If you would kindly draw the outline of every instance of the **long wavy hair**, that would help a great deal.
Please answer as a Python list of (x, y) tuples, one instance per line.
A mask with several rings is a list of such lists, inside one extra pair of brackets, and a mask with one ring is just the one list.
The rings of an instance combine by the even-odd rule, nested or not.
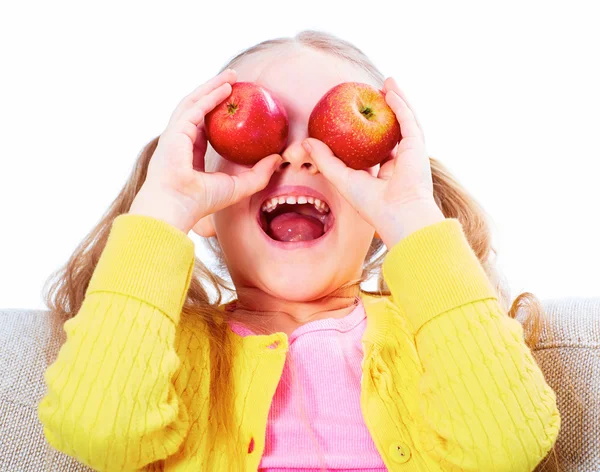
[[(520, 293), (512, 302), (508, 285), (496, 264), (496, 252), (491, 243), (492, 236), (486, 212), (440, 161), (430, 156), (434, 200), (446, 218), (456, 218), (461, 224), (467, 239), (497, 293), (499, 303), (509, 317), (516, 318), (522, 311), (526, 316), (521, 323), (524, 329), (525, 342), (530, 349), (536, 348), (546, 316), (539, 298), (529, 292)], [(105, 246), (114, 220), (118, 216), (128, 212), (133, 201), (145, 180), (149, 162), (157, 146), (160, 136), (156, 136), (143, 147), (123, 188), (94, 228), (86, 235), (65, 264), (49, 277), (43, 287), (43, 298), (51, 313), (54, 333), (65, 341), (62, 327), (65, 321), (75, 316), (81, 308), (89, 282)], [(235, 288), (223, 277), (227, 272), (222, 250), (216, 237), (204, 239), (217, 262), (216, 272), (212, 271), (196, 256), (191, 282), (182, 310), (184, 314), (203, 319), (208, 327), (211, 358), (211, 415), (217, 415), (221, 424), (227, 424), (233, 405), (233, 397), (229, 395), (231, 374), (231, 348), (227, 332), (230, 328), (223, 321), (228, 318), (236, 321), (236, 313), (219, 310), (219, 305), (235, 297)], [(264, 41), (249, 48), (236, 55), (221, 69), (234, 68), (242, 61), (274, 48), (298, 45), (324, 52), (350, 62), (364, 70), (382, 87), (385, 78), (363, 52), (352, 44), (327, 33), (308, 30), (301, 32), (292, 38), (280, 38)], [(340, 288), (340, 293), (349, 288), (373, 295), (391, 295), (383, 277), (381, 267), (388, 250), (380, 239), (375, 236), (366, 255), (360, 279), (351, 281)], [(559, 470), (557, 453), (553, 448), (536, 470)], [(377, 291), (372, 293), (362, 289), (360, 284), (376, 275)], [(45, 357), (48, 365), (54, 361), (54, 356), (48, 350)], [(212, 301), (207, 287), (215, 294)], [(255, 333), (262, 329), (257, 325)]]

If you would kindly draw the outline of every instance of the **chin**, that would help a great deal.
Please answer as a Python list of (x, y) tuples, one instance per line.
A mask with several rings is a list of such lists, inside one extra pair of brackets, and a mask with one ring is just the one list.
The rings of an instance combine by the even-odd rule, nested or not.
[(329, 292), (322, 287), (333, 286), (323, 280), (319, 280), (309, 273), (304, 276), (300, 276), (291, 272), (288, 277), (280, 273), (279, 277), (269, 276), (268, 280), (264, 280), (267, 291), (278, 298), (292, 302), (307, 302), (319, 299), (325, 296)]

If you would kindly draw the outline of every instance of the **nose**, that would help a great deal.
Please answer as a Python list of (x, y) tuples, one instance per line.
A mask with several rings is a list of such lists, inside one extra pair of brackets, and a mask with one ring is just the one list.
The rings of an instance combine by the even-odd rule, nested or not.
[(287, 168), (292, 168), (298, 171), (307, 171), (311, 174), (315, 174), (319, 172), (311, 156), (306, 152), (301, 144), (303, 140), (299, 139), (289, 144), (281, 155), (284, 160), (277, 169), (276, 172), (281, 172)]

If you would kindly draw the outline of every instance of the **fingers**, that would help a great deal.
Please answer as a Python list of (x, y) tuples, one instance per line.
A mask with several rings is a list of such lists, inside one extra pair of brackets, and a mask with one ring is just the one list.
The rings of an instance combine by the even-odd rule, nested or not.
[(213, 109), (230, 95), (232, 89), (230, 83), (224, 83), (219, 87), (203, 97), (181, 116), (168, 124), (167, 129), (172, 132), (179, 132), (187, 135), (195, 144), (199, 131), (199, 126), (206, 114)]
[(192, 107), (199, 100), (203, 97), (209, 94), (226, 83), (232, 85), (236, 82), (237, 78), (236, 72), (231, 69), (227, 69), (197, 88), (181, 100), (180, 102), (172, 114), (169, 123), (171, 123), (179, 119), (179, 117)]
[(276, 153), (260, 160), (250, 169), (239, 174), (231, 176), (235, 183), (234, 190), (231, 200), (227, 205), (235, 204), (240, 200), (258, 192), (266, 187), (272, 175), (283, 161), (282, 157)]
[(338, 158), (333, 153), (329, 147), (323, 142), (314, 138), (308, 138), (303, 141), (302, 145), (307, 153), (311, 156), (320, 172), (339, 189), (346, 188), (349, 178), (349, 173), (350, 169)]
[(232, 85), (226, 82), (202, 97), (181, 116), (181, 120), (185, 120), (198, 126), (205, 116), (230, 95), (232, 90)]
[(419, 128), (422, 135), (424, 135), (422, 127), (418, 119), (417, 115), (415, 111), (408, 101), (405, 94), (399, 87), (396, 81), (392, 77), (388, 77), (384, 83), (383, 91), (386, 95), (390, 91), (394, 91), (405, 103), (413, 115), (416, 123)]
[(302, 144), (305, 150), (315, 162), (318, 169), (336, 188), (343, 197), (352, 205), (356, 208), (364, 203), (365, 198), (368, 198), (369, 189), (373, 188), (373, 182), (374, 178), (364, 169), (356, 170), (349, 167), (332, 153), (331, 149), (323, 142), (314, 138), (306, 138)]
[(421, 140), (423, 139), (423, 134), (419, 126), (413, 113), (404, 100), (393, 90), (389, 90), (386, 94), (386, 100), (388, 104), (394, 112), (400, 124), (402, 138), (417, 138)]
[(204, 84), (203, 84), (198, 87), (186, 97), (192, 101), (196, 101), (213, 90), (217, 88), (226, 82), (230, 83), (232, 85), (236, 82), (237, 78), (236, 72), (232, 69), (226, 69), (216, 76), (214, 77)]
[(203, 131), (199, 127), (200, 123), (208, 113), (220, 103), (228, 97), (231, 92), (231, 84), (225, 83), (199, 100), (186, 112), (178, 119), (168, 125), (166, 128), (175, 133), (182, 133), (188, 136), (195, 144), (199, 133)]

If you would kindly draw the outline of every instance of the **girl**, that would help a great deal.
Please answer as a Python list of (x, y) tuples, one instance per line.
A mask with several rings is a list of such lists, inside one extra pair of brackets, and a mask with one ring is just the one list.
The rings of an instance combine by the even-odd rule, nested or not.
[[(104, 218), (76, 251), (47, 294), (50, 310), (69, 318), (64, 324), (66, 342), (44, 376), (49, 390), (37, 408), (48, 444), (98, 471), (218, 471), (407, 470), (531, 471), (550, 452), (558, 434), (560, 419), (555, 396), (533, 358), (520, 323), (514, 319), (524, 294), (508, 308), (508, 297), (490, 257), (490, 233), (482, 211), (439, 162), (428, 157), (420, 124), (394, 78), (385, 79), (359, 49), (330, 35), (308, 31), (290, 39), (268, 40), (237, 55), (218, 75), (189, 94), (176, 107), (164, 132), (145, 147), (130, 179)], [(307, 119), (320, 97), (335, 84), (356, 81), (380, 87), (401, 126), (403, 140), (382, 164), (358, 172), (345, 166), (322, 142), (307, 138)], [(228, 97), (236, 80), (262, 84), (284, 103), (290, 122), (289, 142), (281, 155), (266, 156), (252, 167), (226, 161), (206, 144), (203, 116)], [(334, 223), (319, 239), (290, 242), (276, 241), (259, 221), (266, 202), (274, 203), (320, 207)], [(195, 258), (190, 229), (209, 240), (223, 271), (228, 270), (235, 289)], [(370, 294), (359, 287), (373, 273), (378, 274), (379, 290)], [(222, 304), (222, 290), (235, 290), (235, 301)], [(211, 302), (202, 281), (216, 290), (218, 300)]]

